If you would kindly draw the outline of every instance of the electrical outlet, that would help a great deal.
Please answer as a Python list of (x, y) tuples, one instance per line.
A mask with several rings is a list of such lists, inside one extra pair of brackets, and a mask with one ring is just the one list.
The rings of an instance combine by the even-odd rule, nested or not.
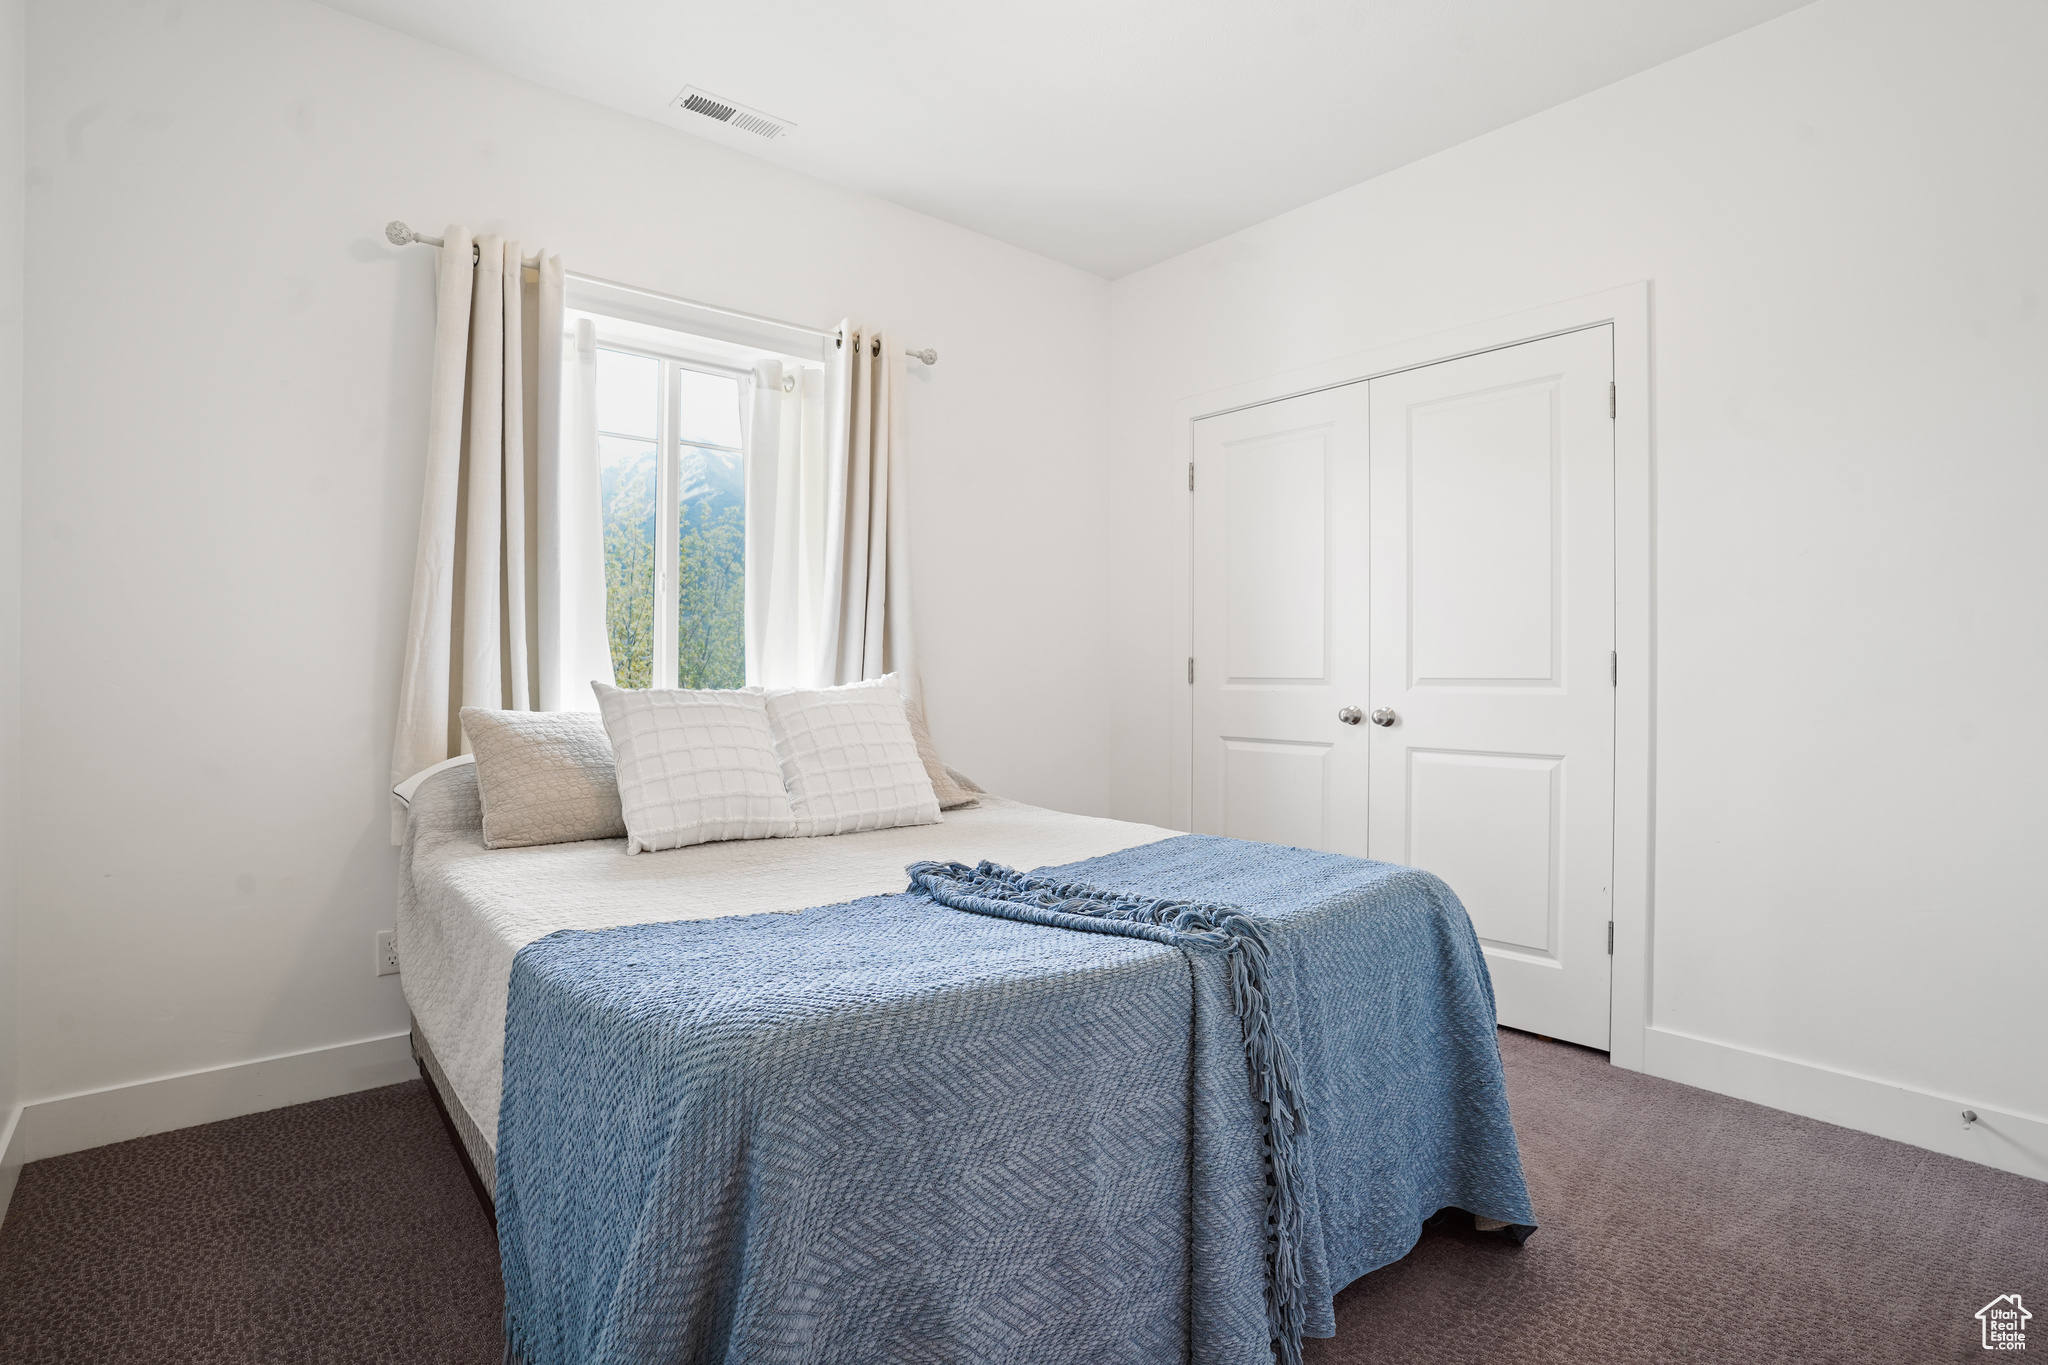
[(375, 974), (380, 976), (400, 973), (400, 965), (395, 940), (395, 930), (378, 931), (375, 937)]

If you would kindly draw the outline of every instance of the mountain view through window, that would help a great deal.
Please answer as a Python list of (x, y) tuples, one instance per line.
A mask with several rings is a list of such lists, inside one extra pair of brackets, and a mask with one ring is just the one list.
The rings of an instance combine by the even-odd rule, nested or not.
[(609, 640), (618, 686), (629, 687), (737, 688), (745, 685), (744, 607), (745, 501), (740, 429), (741, 386), (737, 376), (697, 369), (665, 357), (600, 346), (597, 356), (599, 452)]

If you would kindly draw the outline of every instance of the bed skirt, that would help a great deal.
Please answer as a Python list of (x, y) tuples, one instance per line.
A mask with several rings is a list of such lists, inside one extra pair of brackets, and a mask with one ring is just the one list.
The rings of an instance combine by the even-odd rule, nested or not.
[(495, 1220), (496, 1164), (494, 1150), (456, 1095), (417, 1020), (409, 1016), (411, 1049), (422, 1076), (450, 1133), (453, 1144), (464, 1165), (469, 1179), (487, 1213)]

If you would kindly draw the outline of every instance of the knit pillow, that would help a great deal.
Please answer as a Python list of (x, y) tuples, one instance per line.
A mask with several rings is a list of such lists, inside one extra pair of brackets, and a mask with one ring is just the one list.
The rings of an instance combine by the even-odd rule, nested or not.
[(617, 785), (626, 829), (628, 854), (683, 847), (710, 841), (785, 836), (797, 832), (762, 693), (746, 690), (625, 690), (593, 683), (617, 765)]
[(894, 674), (876, 680), (829, 689), (771, 691), (766, 697), (776, 748), (799, 836), (835, 835), (941, 821), (938, 800), (918, 748)]
[(593, 713), (510, 711), (463, 707), (459, 719), (474, 755), (485, 846), (493, 849), (623, 837), (627, 831), (622, 817), (612, 749), (600, 718)]

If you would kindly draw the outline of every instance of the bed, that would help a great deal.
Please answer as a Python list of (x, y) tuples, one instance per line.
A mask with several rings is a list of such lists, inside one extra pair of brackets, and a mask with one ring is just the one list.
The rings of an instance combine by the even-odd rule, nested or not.
[[(485, 850), (473, 769), (437, 772), (412, 794), (397, 929), (417, 1054), (499, 1215), (512, 1357), (525, 1361), (1165, 1360), (1237, 1365), (1298, 1355), (1300, 1337), (1332, 1333), (1331, 1296), (1356, 1277), (1402, 1256), (1439, 1208), (1463, 1208), (1518, 1240), (1534, 1228), (1501, 1084), (1490, 987), (1464, 912), (1437, 880), (1405, 868), (1043, 810), (990, 795), (939, 823), (828, 838), (733, 841), (629, 858), (615, 841)], [(1144, 895), (1243, 904), (1270, 937), (1268, 1050), (1301, 1071), (1299, 1137), (1278, 1171), (1279, 1108), (1263, 1100), (1235, 970), (1168, 941), (1025, 910), (970, 913), (906, 887), (909, 865), (1005, 866)]]

